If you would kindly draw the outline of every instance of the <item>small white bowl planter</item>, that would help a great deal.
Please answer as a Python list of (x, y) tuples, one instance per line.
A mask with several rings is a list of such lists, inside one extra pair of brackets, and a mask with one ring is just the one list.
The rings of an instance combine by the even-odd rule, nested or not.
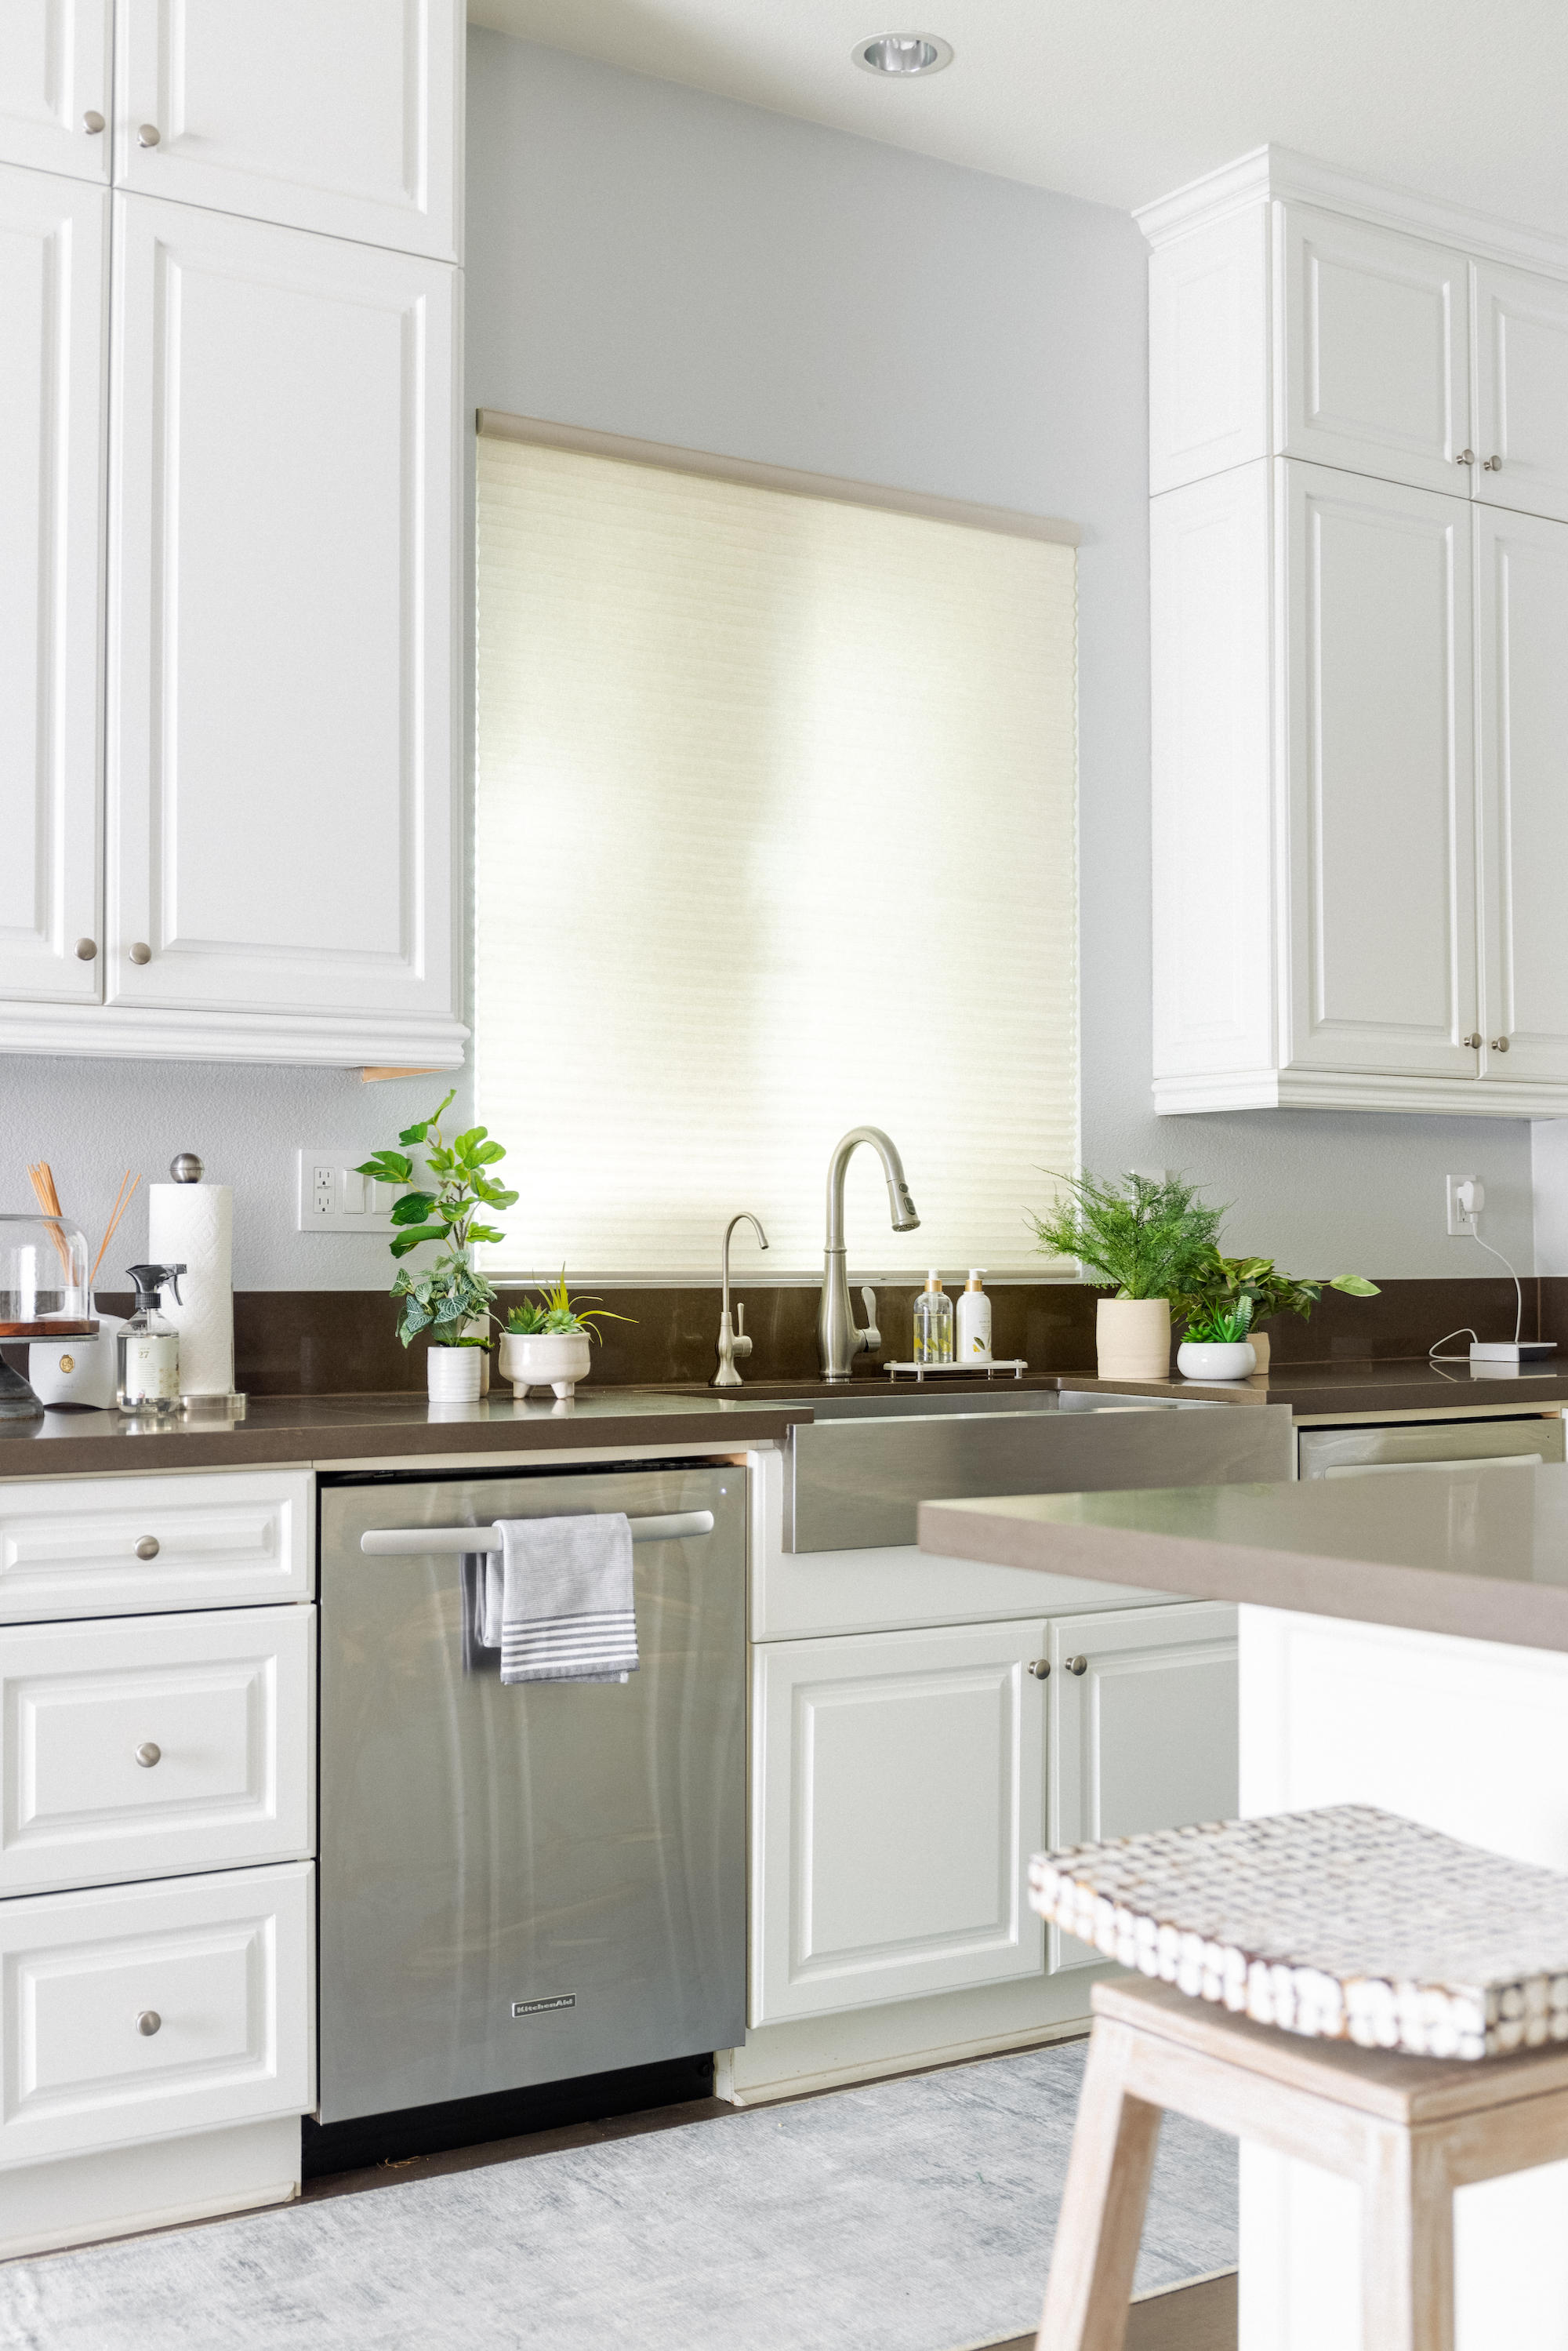
[(432, 1343), (427, 1350), (427, 1383), (429, 1398), (435, 1403), (468, 1403), (476, 1401), (480, 1394), (481, 1372), (485, 1358), (483, 1350), (476, 1347), (450, 1346)]
[(577, 1384), (590, 1375), (590, 1340), (586, 1333), (504, 1334), (500, 1340), (500, 1373), (512, 1383), (514, 1400), (522, 1401), (531, 1387), (549, 1386), (558, 1398), (570, 1399)]
[(1184, 1342), (1177, 1350), (1176, 1368), (1184, 1377), (1210, 1381), (1239, 1380), (1251, 1374), (1256, 1367), (1256, 1353), (1251, 1343), (1221, 1343)]

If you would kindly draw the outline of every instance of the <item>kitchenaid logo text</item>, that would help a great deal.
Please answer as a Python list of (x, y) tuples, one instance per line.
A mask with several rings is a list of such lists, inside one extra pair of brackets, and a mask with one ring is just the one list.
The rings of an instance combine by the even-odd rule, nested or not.
[(562, 1995), (528, 2001), (514, 2001), (511, 2005), (511, 2013), (514, 2019), (556, 2011), (575, 2008), (575, 1995)]

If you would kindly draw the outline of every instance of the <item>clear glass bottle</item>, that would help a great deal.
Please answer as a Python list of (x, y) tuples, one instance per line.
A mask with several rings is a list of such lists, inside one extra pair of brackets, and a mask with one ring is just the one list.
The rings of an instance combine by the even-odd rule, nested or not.
[(938, 1270), (930, 1270), (925, 1289), (915, 1300), (914, 1313), (914, 1360), (918, 1364), (951, 1364), (955, 1358), (953, 1303), (944, 1291)]
[(116, 1405), (125, 1414), (164, 1414), (178, 1410), (181, 1401), (178, 1333), (159, 1311), (162, 1290), (167, 1282), (179, 1299), (177, 1277), (184, 1266), (141, 1264), (127, 1269), (137, 1290), (135, 1311), (116, 1335)]

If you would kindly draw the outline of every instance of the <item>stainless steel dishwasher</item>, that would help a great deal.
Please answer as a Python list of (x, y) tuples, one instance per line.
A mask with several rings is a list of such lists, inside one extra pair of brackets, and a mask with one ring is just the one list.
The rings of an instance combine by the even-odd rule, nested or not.
[(1560, 1416), (1501, 1418), (1473, 1416), (1467, 1420), (1430, 1420), (1419, 1423), (1360, 1425), (1304, 1428), (1298, 1435), (1299, 1476), (1303, 1479), (1347, 1478), (1402, 1469), (1442, 1470), (1477, 1467), (1489, 1462), (1525, 1466), (1533, 1463), (1562, 1463), (1564, 1458), (1564, 1426)]
[[(320, 1499), (319, 2113), (322, 2125), (674, 2059), (736, 2044), (745, 2030), (745, 1470), (674, 1462), (438, 1478), (323, 1478)], [(508, 1517), (623, 1510), (632, 1521), (640, 1668), (625, 1684), (502, 1686), (497, 1656), (465, 1643), (461, 1532)]]

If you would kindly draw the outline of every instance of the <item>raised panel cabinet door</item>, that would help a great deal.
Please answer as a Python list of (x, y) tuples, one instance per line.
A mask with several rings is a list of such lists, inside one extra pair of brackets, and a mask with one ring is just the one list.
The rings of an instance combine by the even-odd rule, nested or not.
[(134, 196), (116, 195), (116, 394), (111, 423), (109, 1001), (246, 1012), (449, 1016), (452, 1001), (455, 271), (444, 265)]
[(1475, 496), (1488, 505), (1568, 521), (1568, 284), (1493, 263), (1475, 265), (1477, 388)]
[(458, 260), (464, 12), (457, 0), (120, 0), (116, 56), (116, 184), (146, 193), (438, 258)]
[(53, 174), (0, 164), (0, 997), (92, 1003), (100, 995), (99, 775), (101, 730), (102, 458), (107, 314), (107, 193)]
[(287, 1606), (11, 1628), (0, 1634), (0, 1895), (10, 1896), (308, 1857), (313, 1849), (314, 1609)]
[(1291, 929), (1289, 1065), (1474, 1079), (1478, 1054), (1466, 1043), (1478, 1017), (1470, 527), (1469, 501), (1312, 466), (1278, 464), (1277, 537), (1282, 578)]
[(110, 176), (110, 69), (112, 0), (6, 0), (0, 7), (0, 162), (60, 172), (74, 178), (107, 183)]
[(1568, 524), (1477, 507), (1477, 627), (1486, 990), (1482, 1081), (1568, 1082), (1568, 956), (1565, 952), (1562, 878), (1568, 870)]
[(1463, 461), (1470, 442), (1469, 264), (1463, 256), (1414, 236), (1292, 204), (1277, 207), (1277, 247), (1283, 310), (1282, 358), (1275, 387), (1277, 448), (1281, 454), (1468, 496), (1470, 468)]
[(306, 2111), (314, 2104), (313, 1864), (298, 1863), (99, 1890), (17, 1898), (0, 1903), (0, 2168)]
[[(1237, 1611), (1227, 1604), (1194, 1603), (1055, 1619), (1050, 1628), (1051, 1710), (1049, 1841), (1051, 1849), (1235, 1816), (1239, 1809)], [(1099, 1962), (1092, 1947), (1054, 1927), (1049, 1929), (1049, 1967), (1052, 1972)]]
[(751, 2024), (826, 2013), (1039, 1973), (1042, 1928), (1025, 1899), (1026, 1868), (1043, 1830), (1043, 1741), (1046, 1686), (1028, 1670), (1043, 1655), (1044, 1620), (764, 1645), (754, 1651)]
[(1150, 488), (1153, 496), (1270, 454), (1268, 371), (1269, 206), (1258, 202), (1203, 229), (1156, 248), (1150, 256)]

